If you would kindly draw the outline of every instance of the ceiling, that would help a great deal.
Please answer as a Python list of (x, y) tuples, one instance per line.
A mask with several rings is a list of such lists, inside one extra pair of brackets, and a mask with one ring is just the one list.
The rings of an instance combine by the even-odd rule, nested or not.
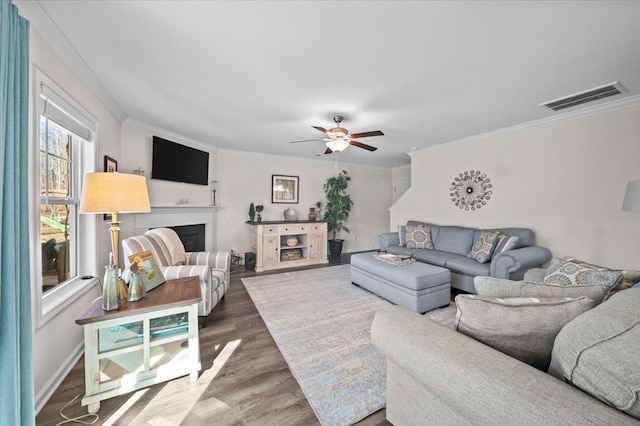
[[(379, 148), (375, 153), (349, 146), (339, 157), (342, 162), (392, 168), (410, 163), (407, 152), (558, 115), (537, 105), (543, 102), (618, 80), (630, 92), (605, 101), (640, 95), (640, 1), (493, 2), (343, 1), (294, 2), (290, 1), (40, 1), (14, 0), (21, 12), (120, 119), (163, 129), (215, 148), (311, 158), (325, 151), (322, 141), (294, 144), (289, 141), (324, 137), (312, 125), (330, 128), (334, 114), (345, 115), (344, 125), (351, 133), (381, 129), (386, 135), (359, 140)], [(333, 162), (332, 154), (317, 158)]]

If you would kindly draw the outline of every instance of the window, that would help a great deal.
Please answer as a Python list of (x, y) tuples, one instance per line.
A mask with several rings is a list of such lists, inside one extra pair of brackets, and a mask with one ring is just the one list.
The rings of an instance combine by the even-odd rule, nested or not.
[(58, 285), (77, 276), (77, 264), (76, 259), (78, 231), (77, 226), (77, 209), (79, 196), (74, 172), (75, 167), (74, 160), (81, 143), (80, 138), (76, 136), (44, 115), (40, 115), (40, 122), (40, 232), (42, 251), (42, 293), (46, 292)]
[(91, 280), (82, 280), (81, 276), (97, 274), (95, 256), (96, 237), (95, 215), (80, 215), (78, 210), (81, 191), (82, 175), (95, 169), (94, 140), (96, 123), (94, 118), (59, 87), (36, 69), (36, 97), (34, 105), (34, 142), (31, 147), (32, 188), (33, 192), (32, 211), (32, 273), (34, 279), (34, 300), (37, 326), (41, 325), (94, 284)]

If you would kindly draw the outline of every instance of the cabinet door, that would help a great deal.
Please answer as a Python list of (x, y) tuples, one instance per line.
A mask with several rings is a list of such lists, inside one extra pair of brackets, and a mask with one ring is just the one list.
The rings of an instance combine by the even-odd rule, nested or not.
[(309, 258), (314, 259), (325, 257), (324, 254), (324, 247), (326, 243), (325, 238), (323, 233), (313, 233), (308, 235), (309, 239)]
[(266, 235), (262, 237), (262, 241), (263, 265), (268, 265), (278, 263), (279, 259), (279, 235)]

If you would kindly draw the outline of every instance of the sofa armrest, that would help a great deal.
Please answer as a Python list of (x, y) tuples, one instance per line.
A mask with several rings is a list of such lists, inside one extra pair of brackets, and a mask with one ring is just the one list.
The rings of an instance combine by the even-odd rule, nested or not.
[(207, 265), (213, 268), (220, 269), (226, 272), (227, 277), (230, 271), (231, 256), (229, 251), (207, 251), (203, 252), (186, 252), (186, 265)]
[(377, 235), (379, 247), (381, 251), (386, 251), (389, 246), (398, 246), (400, 242), (399, 237), (397, 232), (389, 232), (387, 233), (381, 233)]
[(534, 282), (538, 282), (542, 283), (544, 280), (544, 278), (546, 270), (545, 268), (532, 268), (525, 272), (524, 279), (526, 281)]
[(421, 419), (421, 424), (438, 423), (442, 424), (455, 418), (457, 424), (511, 424), (530, 425), (553, 424), (563, 425), (608, 424), (636, 424), (635, 420), (598, 401), (579, 390), (551, 376), (468, 337), (407, 309), (395, 306), (378, 311), (371, 326), (371, 340), (374, 346), (392, 363), (412, 378), (429, 397), (419, 399), (425, 407), (421, 412), (433, 413), (433, 419)]
[(526, 247), (507, 251), (499, 254), (492, 258), (490, 268), (490, 276), (498, 278), (509, 279), (522, 279), (526, 270), (537, 267), (550, 260), (552, 256), (550, 251), (546, 248), (538, 246), (529, 246)]
[(211, 282), (211, 274), (210, 269), (203, 265), (181, 265), (179, 266), (173, 266), (159, 267), (166, 280), (172, 279), (183, 278), (194, 276), (197, 276), (201, 282)]

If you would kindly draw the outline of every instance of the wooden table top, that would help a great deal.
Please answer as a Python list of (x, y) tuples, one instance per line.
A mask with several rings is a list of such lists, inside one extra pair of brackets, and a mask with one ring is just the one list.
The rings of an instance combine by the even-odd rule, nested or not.
[(188, 305), (199, 302), (202, 299), (199, 278), (197, 277), (188, 277), (184, 278), (167, 280), (166, 282), (146, 293), (143, 298), (138, 301), (130, 302), (125, 299), (121, 299), (121, 306), (118, 310), (106, 311), (102, 310), (102, 298), (98, 298), (93, 302), (88, 310), (75, 321), (80, 325), (112, 319), (119, 318), (141, 313), (150, 312), (171, 307)]

